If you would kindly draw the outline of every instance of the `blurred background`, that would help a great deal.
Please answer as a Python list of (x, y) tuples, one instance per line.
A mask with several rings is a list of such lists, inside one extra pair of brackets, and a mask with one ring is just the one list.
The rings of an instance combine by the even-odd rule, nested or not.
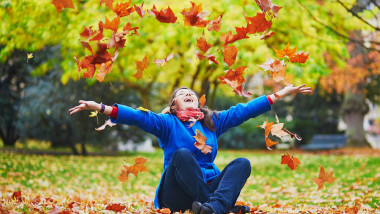
[[(156, 138), (132, 126), (117, 125), (98, 132), (94, 129), (100, 126), (109, 118), (99, 114), (98, 119), (89, 116), (90, 112), (81, 112), (70, 116), (68, 109), (78, 104), (78, 100), (91, 100), (107, 104), (120, 103), (136, 108), (141, 106), (157, 113), (161, 112), (167, 105), (171, 92), (177, 87), (186, 86), (196, 91), (200, 97), (205, 93), (209, 109), (222, 110), (265, 94), (271, 94), (284, 86), (273, 82), (268, 71), (263, 71), (258, 65), (264, 64), (268, 58), (275, 58), (275, 50), (283, 49), (287, 45), (311, 53), (306, 64), (287, 64), (287, 75), (292, 75), (291, 83), (295, 85), (306, 84), (314, 89), (313, 95), (301, 95), (285, 97), (273, 106), (273, 110), (232, 129), (222, 136), (219, 143), (221, 149), (266, 149), (263, 129), (256, 127), (266, 120), (275, 121), (275, 113), (287, 129), (301, 136), (303, 140), (284, 139), (277, 148), (296, 148), (310, 143), (314, 135), (347, 135), (346, 147), (370, 147), (380, 149), (380, 13), (380, 0), (291, 0), (273, 2), (282, 7), (273, 21), (272, 30), (276, 34), (265, 41), (254, 35), (234, 43), (238, 50), (237, 59), (233, 67), (248, 66), (243, 76), (248, 80), (245, 89), (253, 94), (250, 98), (240, 97), (227, 85), (221, 83), (218, 76), (224, 76), (224, 71), (229, 69), (228, 65), (222, 62), (222, 55), (218, 47), (220, 33), (235, 32), (235, 28), (246, 24), (243, 13), (251, 17), (261, 10), (254, 1), (239, 0), (209, 1), (193, 1), (197, 4), (202, 3), (204, 11), (210, 11), (209, 20), (223, 14), (220, 32), (206, 32), (203, 28), (184, 26), (180, 11), (191, 6), (190, 2), (177, 0), (163, 1), (144, 0), (144, 9), (151, 9), (154, 3), (159, 11), (169, 5), (178, 18), (175, 24), (160, 23), (152, 16), (147, 14), (142, 19), (135, 13), (121, 19), (122, 25), (128, 22), (139, 28), (136, 35), (126, 37), (125, 47), (121, 49), (111, 71), (101, 83), (94, 78), (83, 78), (83, 72), (79, 75), (75, 57), (81, 58), (92, 53), (82, 48), (80, 34), (86, 26), (96, 29), (99, 21), (114, 18), (113, 12), (98, 0), (73, 0), (75, 9), (65, 8), (59, 14), (49, 0), (1, 0), (0, 5), (0, 15), (2, 19), (0, 31), (0, 146), (4, 150), (50, 151), (75, 154), (116, 153), (123, 150), (136, 151), (153, 151), (158, 145)], [(197, 39), (204, 34), (208, 42), (214, 45), (208, 52), (216, 55), (219, 65), (211, 64), (206, 60), (200, 61), (195, 55)], [(137, 72), (135, 60), (141, 60), (147, 54), (151, 62), (140, 81), (131, 76)], [(164, 67), (152, 63), (153, 59), (164, 58), (171, 53), (175, 55)], [(142, 0), (136, 0), (132, 4), (142, 5)], [(105, 30), (104, 35), (109, 38), (111, 33)]]

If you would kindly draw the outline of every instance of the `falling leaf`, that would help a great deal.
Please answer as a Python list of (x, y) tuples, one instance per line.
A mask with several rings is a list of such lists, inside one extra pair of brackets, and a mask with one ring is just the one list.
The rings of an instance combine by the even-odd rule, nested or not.
[(113, 0), (100, 0), (100, 7), (105, 1), (105, 5), (110, 9), (113, 10)]
[(289, 48), (289, 42), (286, 47), (282, 50), (276, 50), (275, 48), (276, 55), (278, 58), (282, 58), (286, 57), (291, 58), (296, 53), (297, 47), (293, 48), (294, 49)]
[(84, 51), (86, 47), (91, 53), (93, 53), (92, 49), (88, 42), (86, 41), (81, 41), (81, 43)]
[(196, 136), (192, 136), (195, 138), (196, 142), (194, 144), (195, 147), (199, 149), (200, 151), (206, 155), (207, 153), (211, 153), (212, 147), (206, 144), (207, 139), (197, 128), (196, 130)]
[(138, 172), (142, 172), (144, 171), (148, 172), (149, 171), (145, 166), (144, 164), (146, 163), (147, 159), (141, 157), (137, 157), (136, 159), (135, 157), (135, 164), (132, 166), (126, 166), (126, 165), (121, 169), (121, 173), (118, 177), (118, 179), (122, 182), (124, 182), (128, 180), (128, 175), (131, 173), (135, 175), (137, 178)]
[(163, 66), (166, 65), (169, 60), (173, 58), (174, 54), (175, 53), (171, 53), (164, 59), (155, 59), (154, 62), (155, 64)]
[(271, 0), (255, 0), (256, 3), (264, 13), (268, 12), (268, 10), (271, 15), (272, 13), (274, 17), (277, 17), (277, 14), (278, 12), (282, 7), (276, 5), (271, 2)]
[(109, 29), (116, 33), (120, 24), (120, 18), (119, 16), (115, 18), (111, 21), (107, 19), (109, 18), (105, 17), (105, 22), (104, 27), (105, 29)]
[(220, 64), (216, 61), (216, 57), (213, 55), (208, 55), (206, 56), (201, 53), (198, 51), (196, 51), (196, 54), (199, 60), (208, 59), (210, 63), (213, 63), (217, 65)]
[(200, 107), (203, 107), (205, 105), (206, 101), (206, 96), (204, 93), (199, 100)]
[(177, 18), (174, 14), (172, 10), (171, 10), (169, 6), (168, 7), (167, 9), (161, 9), (159, 12), (156, 8), (154, 4), (152, 9), (147, 11), (149, 14), (154, 15), (159, 22), (168, 23), (175, 23), (177, 19)]
[(235, 27), (237, 33), (236, 34), (232, 34), (230, 30), (227, 34), (221, 33), (220, 39), (223, 43), (223, 46), (225, 46), (239, 40), (250, 38), (247, 35), (247, 28), (245, 27)]
[(95, 79), (99, 81), (99, 82), (103, 82), (106, 75), (111, 72), (112, 67), (113, 63), (112, 61), (109, 61), (105, 63), (102, 63), (100, 67), (96, 76), (95, 75)]
[(257, 13), (256, 16), (252, 17), (246, 17), (244, 12), (244, 16), (246, 20), (247, 24), (247, 33), (251, 34), (260, 33), (265, 31), (271, 28), (272, 24), (272, 22), (266, 20), (265, 15), (264, 13)]
[(134, 6), (135, 10), (142, 19), (145, 15), (145, 10), (143, 10), (143, 6), (144, 2), (143, 1), (140, 7), (135, 4)]
[(113, 12), (117, 14), (118, 18), (122, 17), (127, 16), (136, 10), (135, 9), (135, 8), (131, 6), (130, 7), (131, 0), (127, 1), (129, 2), (121, 3), (117, 3), (113, 9)]
[(299, 141), (303, 140), (302, 139), (301, 137), (296, 134), (289, 131), (285, 128), (284, 127), (284, 131), (290, 135), (292, 137), (290, 138), (294, 138)]
[(277, 115), (276, 116), (277, 123), (272, 125), (271, 130), (271, 134), (280, 138), (283, 138), (281, 137), (285, 136), (289, 134), (282, 130), (283, 128), (284, 123), (279, 123), (279, 121)]
[(141, 107), (136, 108), (138, 109), (145, 112), (149, 112), (149, 109), (144, 108), (140, 106)]
[(99, 123), (98, 120), (98, 111), (91, 111), (91, 115), (90, 113), (89, 117), (96, 117), (97, 119), (97, 125)]
[(191, 2), (192, 6), (191, 8), (183, 9), (181, 12), (181, 13), (184, 17), (184, 25), (187, 26), (205, 27), (210, 21), (206, 20), (204, 20), (202, 19), (210, 13), (208, 12), (202, 11), (202, 4), (197, 5), (193, 2)]
[(333, 173), (332, 169), (331, 171), (326, 173), (324, 168), (321, 164), (320, 168), (319, 177), (317, 178), (312, 178), (312, 179), (318, 186), (318, 190), (322, 189), (324, 185), (325, 181), (326, 182), (330, 184), (334, 182), (336, 178), (333, 177)]
[(278, 143), (279, 142), (272, 141), (269, 137), (265, 137), (265, 139), (266, 145), (268, 150), (272, 150), (270, 147)]
[(57, 13), (58, 14), (59, 14), (63, 7), (64, 8), (70, 8), (75, 9), (73, 4), (72, 0), (52, 0), (51, 4), (52, 4), (56, 7)]
[(27, 53), (27, 63), (29, 59), (33, 58), (33, 53)]
[(289, 61), (291, 61), (293, 63), (305, 63), (309, 56), (309, 52), (299, 51), (300, 52), (296, 52), (292, 57), (290, 57)]
[(218, 32), (219, 32), (221, 25), (221, 20), (223, 16), (223, 14), (221, 15), (217, 18), (213, 20), (209, 23), (209, 27), (207, 28), (209, 31), (213, 31), (211, 30)]
[(104, 124), (101, 126), (95, 129), (95, 130), (99, 131), (104, 130), (107, 125), (110, 127), (112, 127), (116, 125), (116, 123), (112, 123), (110, 119), (109, 119), (107, 120), (106, 120)]
[(207, 52), (208, 49), (212, 47), (212, 45), (207, 43), (206, 39), (204, 37), (200, 37), (197, 41), (197, 46), (203, 53)]
[(248, 66), (241, 66), (235, 69), (230, 69), (227, 71), (225, 71), (226, 75), (224, 76), (220, 76), (218, 77), (221, 81), (222, 84), (227, 84), (233, 88), (235, 93), (239, 94), (238, 95), (247, 97), (251, 96), (251, 93), (244, 91), (242, 83), (246, 82), (246, 81), (244, 77), (242, 75), (247, 67)]
[(92, 28), (93, 26), (88, 27), (90, 28), (86, 28), (84, 25), (84, 29), (80, 35), (81, 36), (88, 39), (89, 38), (97, 32), (98, 31), (93, 31)]
[(103, 40), (103, 31), (104, 25), (102, 21), (100, 21), (98, 25), (99, 27), (99, 32), (88, 41), (99, 41), (99, 43), (102, 38)]
[(295, 170), (297, 168), (298, 164), (302, 164), (301, 163), (298, 158), (294, 157), (295, 156), (291, 156), (288, 154), (281, 156), (281, 164), (287, 164), (290, 169)]
[(274, 35), (275, 35), (275, 33), (271, 31), (270, 31), (267, 33), (264, 32), (260, 38), (260, 40), (264, 40), (269, 38)]
[(223, 51), (224, 61), (225, 62), (230, 66), (235, 62), (237, 54), (237, 50), (238, 51), (236, 47), (234, 46), (225, 46)]
[(110, 210), (116, 212), (120, 212), (127, 208), (126, 206), (122, 205), (119, 203), (114, 203), (107, 205), (106, 210)]
[(134, 77), (138, 80), (142, 77), (143, 71), (143, 70), (147, 69), (149, 65), (149, 61), (147, 57), (147, 55), (145, 55), (144, 59), (141, 61), (139, 61), (135, 60), (136, 65), (137, 69), (137, 73), (132, 76)]

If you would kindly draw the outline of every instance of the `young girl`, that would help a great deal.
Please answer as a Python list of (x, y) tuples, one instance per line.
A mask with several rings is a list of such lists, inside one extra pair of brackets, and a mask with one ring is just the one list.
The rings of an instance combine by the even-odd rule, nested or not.
[[(69, 109), (70, 115), (83, 110), (95, 110), (109, 115), (112, 122), (137, 126), (145, 131), (154, 135), (158, 138), (160, 147), (164, 150), (164, 170), (156, 192), (155, 203), (156, 208), (169, 208), (172, 212), (192, 209), (194, 214), (207, 214), (211, 213), (222, 214), (227, 212), (240, 213), (244, 214), (250, 211), (248, 206), (234, 206), (237, 199), (243, 187), (251, 173), (250, 161), (245, 158), (238, 158), (230, 162), (221, 172), (213, 163), (218, 151), (217, 139), (230, 128), (237, 126), (249, 119), (271, 110), (271, 104), (275, 103), (279, 98), (289, 94), (304, 93), (312, 93), (311, 88), (303, 85), (297, 87), (289, 86), (272, 95), (259, 97), (244, 104), (239, 104), (227, 110), (219, 112), (200, 107), (198, 97), (191, 89), (183, 87), (176, 90), (172, 93), (167, 110), (160, 114), (133, 109), (127, 106), (116, 104), (109, 106), (91, 101), (79, 101), (80, 105)], [(212, 146), (211, 152), (204, 154), (194, 146), (197, 131), (202, 133), (207, 138), (206, 145)]]

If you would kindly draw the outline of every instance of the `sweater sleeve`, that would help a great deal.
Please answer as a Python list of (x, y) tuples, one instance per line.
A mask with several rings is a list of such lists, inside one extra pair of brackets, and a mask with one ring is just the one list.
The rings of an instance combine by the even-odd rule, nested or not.
[(216, 129), (216, 134), (218, 138), (225, 132), (229, 129), (237, 126), (241, 124), (251, 118), (253, 118), (259, 115), (271, 110), (271, 106), (270, 102), (266, 96), (262, 96), (245, 103), (241, 103), (228, 109), (229, 110), (222, 111), (215, 116), (214, 117), (214, 122), (216, 126), (217, 130)]
[(147, 132), (152, 134), (161, 139), (163, 139), (167, 136), (169, 132), (168, 127), (170, 127), (168, 124), (170, 120), (168, 120), (168, 116), (163, 114), (157, 114), (153, 112), (149, 111), (148, 112), (137, 109), (134, 109), (130, 107), (118, 104), (114, 104), (117, 108), (117, 113), (116, 117), (110, 116), (111, 122), (121, 124), (132, 125), (138, 127)]

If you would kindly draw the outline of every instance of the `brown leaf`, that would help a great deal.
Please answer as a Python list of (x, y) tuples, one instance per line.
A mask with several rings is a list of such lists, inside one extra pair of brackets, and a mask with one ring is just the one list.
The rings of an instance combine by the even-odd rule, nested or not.
[(276, 5), (271, 2), (271, 0), (255, 0), (255, 1), (262, 11), (265, 13), (269, 11), (270, 14), (273, 14), (274, 17), (277, 17), (277, 14), (278, 12), (282, 7)]
[(125, 207), (127, 206), (122, 205), (119, 203), (113, 203), (108, 205), (107, 204), (106, 210), (112, 210), (110, 211), (120, 212), (128, 207)]
[(191, 1), (192, 7), (185, 9), (182, 10), (181, 13), (184, 17), (184, 25), (187, 26), (205, 27), (210, 21), (206, 20), (203, 20), (203, 17), (207, 16), (209, 13), (210, 12), (202, 12), (202, 4), (197, 5), (193, 2), (192, 3)]
[(145, 10), (143, 10), (143, 6), (144, 2), (143, 1), (140, 7), (135, 4), (134, 5), (135, 10), (142, 19), (145, 15)]
[(197, 41), (197, 46), (203, 53), (207, 52), (208, 49), (212, 47), (212, 45), (207, 43), (206, 39), (204, 37), (200, 37)]
[(195, 138), (196, 142), (194, 144), (195, 147), (199, 149), (200, 151), (206, 155), (207, 153), (211, 153), (212, 147), (206, 144), (207, 139), (197, 128), (196, 130), (196, 136), (192, 136)]
[(320, 169), (319, 178), (312, 178), (312, 179), (318, 186), (318, 190), (322, 189), (324, 185), (325, 181), (326, 182), (330, 184), (332, 183), (337, 179), (333, 177), (333, 171), (327, 172), (326, 174), (325, 170), (321, 164)]
[(152, 9), (147, 11), (149, 14), (154, 15), (159, 22), (166, 23), (175, 23), (177, 19), (173, 12), (169, 6), (168, 7), (167, 9), (161, 9), (159, 12), (156, 8), (154, 4)]
[(291, 156), (288, 154), (281, 156), (281, 164), (287, 164), (290, 169), (295, 170), (297, 168), (298, 164), (302, 164), (301, 163), (298, 158), (294, 157), (295, 156)]
[(11, 195), (11, 199), (16, 200), (20, 202), (22, 202), (21, 190), (19, 191), (17, 191), (13, 192), (12, 197)]
[(245, 18), (247, 23), (247, 33), (252, 34), (263, 32), (271, 28), (272, 24), (272, 22), (266, 20), (265, 15), (264, 13), (257, 13), (256, 16), (252, 17), (248, 17), (244, 15)]
[(72, 0), (52, 0), (51, 4), (52, 4), (56, 7), (57, 13), (58, 14), (59, 14), (63, 7), (64, 8), (70, 8), (75, 9), (73, 4)]
[(237, 54), (237, 50), (238, 51), (236, 47), (234, 46), (225, 46), (223, 51), (224, 61), (225, 62), (230, 66), (235, 62)]
[(144, 59), (141, 61), (139, 61), (135, 60), (136, 65), (137, 69), (137, 73), (132, 76), (134, 77), (138, 80), (142, 77), (143, 71), (143, 70), (147, 69), (149, 65), (149, 61), (147, 57), (147, 55), (145, 55)]
[(216, 57), (213, 55), (208, 55), (206, 56), (201, 53), (198, 51), (196, 51), (196, 54), (199, 60), (208, 59), (210, 63), (213, 63), (217, 65), (220, 64), (216, 61)]
[(209, 31), (213, 31), (211, 30), (218, 32), (219, 32), (221, 25), (221, 20), (223, 16), (223, 14), (220, 15), (220, 16), (213, 20), (209, 23), (209, 27), (207, 28)]
[(91, 47), (87, 41), (81, 41), (81, 43), (84, 51), (85, 48), (87, 48), (92, 54), (93, 52)]
[(206, 101), (206, 96), (204, 93), (204, 96), (203, 94), (199, 100), (200, 107), (203, 107), (205, 105)]
[(135, 8), (131, 6), (130, 7), (131, 0), (127, 1), (129, 2), (121, 3), (117, 3), (113, 9), (113, 12), (116, 13), (119, 18), (122, 17), (130, 15), (131, 13), (135, 11)]

